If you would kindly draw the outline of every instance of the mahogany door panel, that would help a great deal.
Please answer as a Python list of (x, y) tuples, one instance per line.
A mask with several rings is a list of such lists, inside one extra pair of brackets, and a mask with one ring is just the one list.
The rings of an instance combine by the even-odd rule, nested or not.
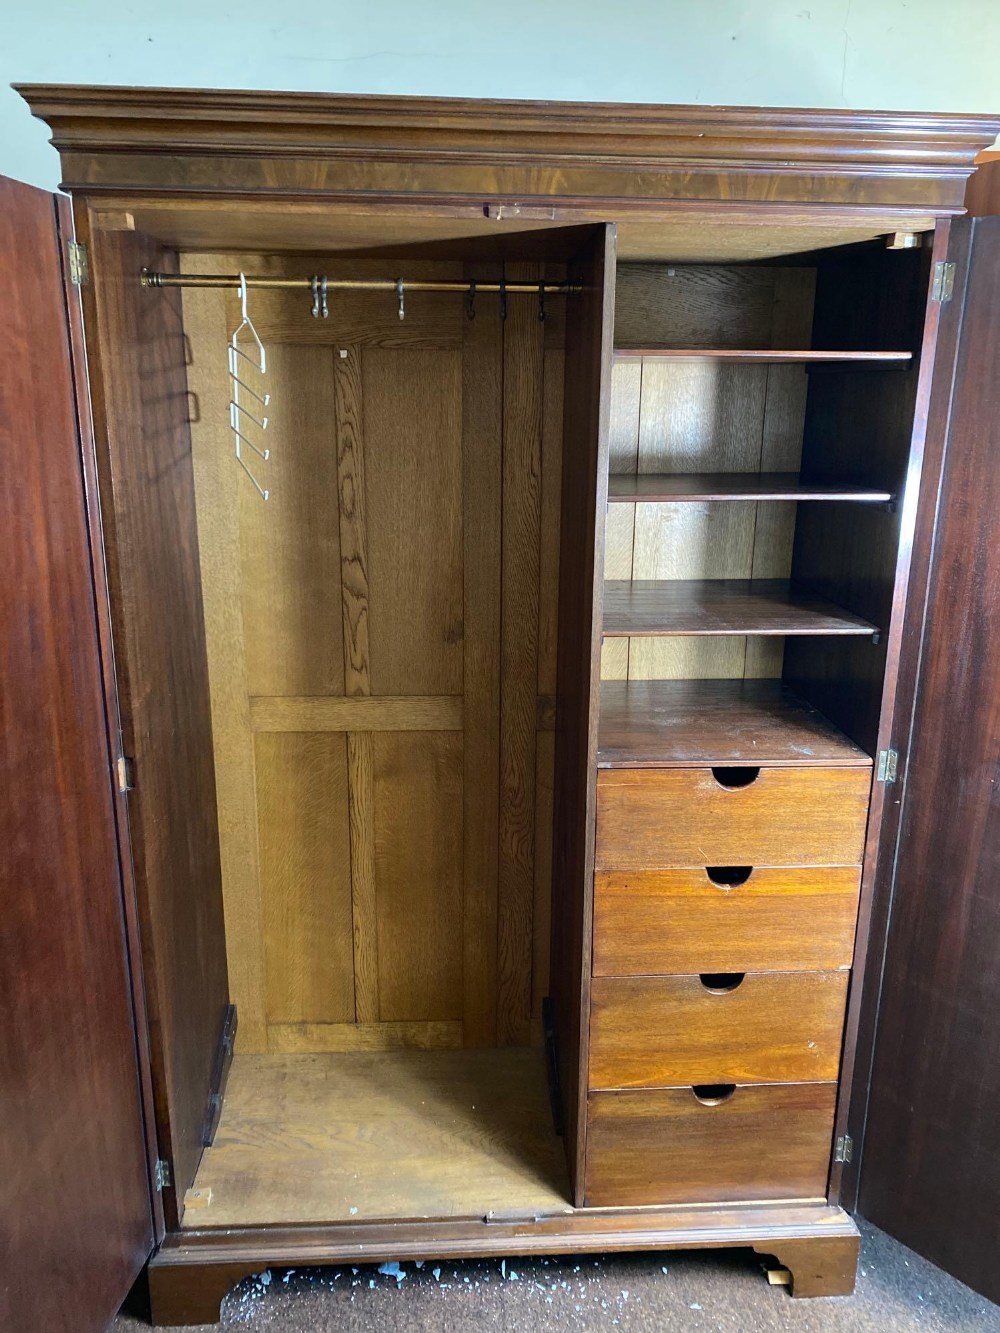
[(872, 1221), (995, 1301), (1000, 1299), (997, 1241), (1000, 1227), (1000, 715), (997, 663), (1000, 658), (1000, 264), (1000, 217), (953, 223), (957, 254), (969, 256), (955, 274), (955, 301), (963, 303), (954, 364), (938, 367), (951, 408), (943, 428), (945, 451), (898, 845), (893, 899), (860, 1181), (860, 1210)]
[(64, 272), (67, 209), (44, 191), (0, 179), (0, 285), (4, 294), (0, 396), (0, 556), (5, 574), (0, 584), (0, 879), (3, 903), (0, 919), (0, 1327), (13, 1333), (89, 1333), (107, 1326), (153, 1247), (153, 1227), (121, 886), (94, 591), (91, 571)]

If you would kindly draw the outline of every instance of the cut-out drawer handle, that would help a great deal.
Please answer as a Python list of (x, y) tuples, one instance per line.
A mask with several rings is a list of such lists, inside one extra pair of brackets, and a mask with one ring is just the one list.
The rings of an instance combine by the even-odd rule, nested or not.
[(699, 978), (702, 985), (705, 989), (714, 994), (725, 994), (736, 990), (744, 980), (746, 973), (717, 973), (713, 974), (700, 974)]
[(719, 887), (734, 887), (742, 885), (748, 881), (753, 872), (753, 866), (710, 866), (705, 868), (706, 875), (713, 884)]
[(720, 1105), (727, 1101), (734, 1095), (736, 1084), (716, 1084), (714, 1085), (694, 1085), (691, 1090), (695, 1098), (703, 1105), (711, 1107)]
[(714, 779), (722, 787), (733, 790), (749, 786), (756, 781), (760, 774), (761, 770), (759, 766), (755, 767), (740, 766), (728, 767), (714, 766), (711, 770)]

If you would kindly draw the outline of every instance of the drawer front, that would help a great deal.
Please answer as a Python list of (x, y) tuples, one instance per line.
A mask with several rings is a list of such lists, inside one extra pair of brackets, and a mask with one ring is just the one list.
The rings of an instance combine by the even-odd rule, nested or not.
[(733, 1090), (700, 1090), (710, 1102), (713, 1091), (726, 1097), (715, 1105), (699, 1100), (691, 1088), (593, 1093), (589, 1099), (585, 1203), (597, 1207), (824, 1197), (826, 1193), (836, 1097), (836, 1084), (808, 1083), (802, 1084), (738, 1086)]
[(851, 965), (860, 883), (860, 867), (720, 867), (628, 872), (600, 872), (595, 875), (593, 967), (595, 976), (620, 976), (704, 971), (833, 970)]
[(590, 1087), (596, 1089), (671, 1087), (677, 1085), (818, 1082), (837, 1080), (848, 977), (846, 972), (715, 974), (625, 978), (595, 978), (592, 984), (590, 1044)]
[(605, 770), (598, 774), (596, 858), (597, 870), (627, 870), (736, 865), (787, 866), (840, 866), (861, 864), (871, 776), (870, 769), (775, 768), (747, 769), (696, 768), (668, 770)]

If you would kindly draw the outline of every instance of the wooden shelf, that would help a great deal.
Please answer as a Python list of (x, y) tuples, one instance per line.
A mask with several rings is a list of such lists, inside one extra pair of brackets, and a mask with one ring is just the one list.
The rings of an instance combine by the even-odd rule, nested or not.
[(605, 582), (603, 632), (606, 637), (688, 635), (870, 635), (877, 632), (877, 627), (829, 602), (792, 589), (787, 580), (614, 580)]
[(598, 740), (598, 766), (604, 768), (633, 767), (680, 767), (693, 765), (842, 766), (870, 766), (871, 759), (815, 709), (778, 680), (741, 680), (605, 681), (601, 683)]
[(668, 474), (612, 475), (609, 479), (608, 499), (610, 503), (663, 503), (750, 500), (818, 500), (887, 503), (894, 499), (891, 492), (878, 489), (805, 482), (795, 473), (692, 473), (688, 474)]
[(858, 351), (759, 349), (663, 348), (614, 348), (614, 360), (651, 359), (693, 359), (755, 364), (769, 364), (790, 363), (796, 364), (845, 363), (902, 364), (912, 361), (913, 352), (898, 350)]

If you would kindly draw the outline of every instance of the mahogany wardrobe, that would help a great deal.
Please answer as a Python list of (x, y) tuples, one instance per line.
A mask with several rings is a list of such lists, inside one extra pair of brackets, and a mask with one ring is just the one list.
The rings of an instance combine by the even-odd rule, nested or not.
[[(240, 1278), (272, 1266), (610, 1250), (746, 1247), (796, 1296), (847, 1295), (855, 1282), (858, 1211), (995, 1299), (998, 1174), (1000, 607), (1000, 221), (963, 216), (968, 180), (1000, 117), (506, 102), (27, 85), (19, 92), (51, 129), (70, 200), (6, 181), (0, 191), (2, 319), (3, 917), (0, 933), (0, 1325), (15, 1331), (102, 1328), (140, 1276), (158, 1324), (206, 1322)], [(982, 167), (968, 196), (982, 214), (999, 198)]]

